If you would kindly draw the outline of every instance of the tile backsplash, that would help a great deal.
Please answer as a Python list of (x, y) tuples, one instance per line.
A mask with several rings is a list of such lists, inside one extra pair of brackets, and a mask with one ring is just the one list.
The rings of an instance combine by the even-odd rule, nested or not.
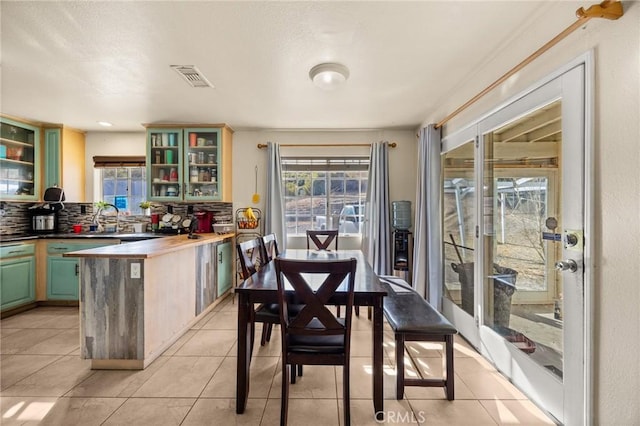
[[(29, 208), (33, 206), (40, 206), (42, 203), (29, 203), (7, 202), (0, 202), (0, 235), (9, 235), (23, 234), (31, 232)], [(203, 211), (213, 211), (214, 222), (233, 222), (233, 204), (224, 202), (196, 203), (185, 204), (177, 203), (160, 203), (152, 202), (151, 212), (163, 215), (167, 213), (169, 208), (173, 208), (173, 213), (185, 218), (189, 217), (187, 213), (189, 206), (193, 207), (194, 212)], [(64, 202), (64, 209), (58, 212), (58, 233), (71, 233), (73, 224), (81, 224), (84, 232), (89, 231), (89, 227), (92, 223), (96, 208), (93, 203), (80, 203)], [(143, 230), (150, 231), (151, 216), (145, 216), (120, 214), (118, 223), (119, 227), (118, 232), (133, 232), (133, 225), (137, 223), (143, 223)], [(116, 225), (116, 215), (101, 215), (100, 221), (103, 226)], [(83, 205), (86, 213), (82, 213)]]
[(30, 232), (30, 228), (28, 208), (32, 206), (32, 203), (26, 203), (8, 202), (4, 201), (0, 203), (0, 234), (4, 235), (15, 234), (22, 234)]

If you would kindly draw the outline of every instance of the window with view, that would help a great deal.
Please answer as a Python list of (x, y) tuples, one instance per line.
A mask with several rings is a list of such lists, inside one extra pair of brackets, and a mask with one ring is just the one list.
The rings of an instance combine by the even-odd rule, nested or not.
[(139, 206), (140, 202), (146, 200), (146, 172), (145, 167), (105, 167), (100, 169), (102, 195), (101, 200), (114, 205), (122, 212), (128, 213), (132, 215), (142, 215), (143, 211)]
[(285, 201), (286, 229), (288, 235), (302, 234), (311, 229), (338, 229), (340, 233), (357, 234), (362, 233), (367, 186), (369, 157), (340, 157), (328, 158), (306, 157), (282, 157), (283, 188)]

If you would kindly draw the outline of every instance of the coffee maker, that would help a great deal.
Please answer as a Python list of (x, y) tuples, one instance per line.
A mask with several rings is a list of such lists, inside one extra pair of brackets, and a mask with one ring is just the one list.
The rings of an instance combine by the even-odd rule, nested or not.
[(51, 233), (58, 233), (58, 212), (64, 208), (63, 202), (66, 198), (62, 189), (57, 187), (52, 187), (45, 190), (44, 199), (45, 203), (33, 206), (29, 208), (30, 222), (30, 228), (31, 232), (36, 234)]
[(194, 215), (197, 221), (197, 226), (195, 229), (195, 233), (212, 233), (213, 212), (207, 211), (201, 211), (194, 213)]

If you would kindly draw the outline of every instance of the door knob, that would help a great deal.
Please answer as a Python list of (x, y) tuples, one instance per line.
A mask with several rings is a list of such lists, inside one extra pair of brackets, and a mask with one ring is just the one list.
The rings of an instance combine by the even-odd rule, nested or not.
[(560, 271), (564, 271), (568, 270), (572, 272), (576, 272), (578, 268), (577, 264), (574, 260), (570, 259), (566, 259), (568, 260), (562, 260), (555, 263), (555, 268)]

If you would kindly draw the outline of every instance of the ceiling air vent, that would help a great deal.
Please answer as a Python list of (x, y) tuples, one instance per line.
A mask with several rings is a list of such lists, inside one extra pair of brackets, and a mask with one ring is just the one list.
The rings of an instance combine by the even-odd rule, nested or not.
[(191, 65), (171, 65), (171, 69), (172, 68), (178, 73), (193, 87), (214, 87), (200, 72), (195, 66)]

